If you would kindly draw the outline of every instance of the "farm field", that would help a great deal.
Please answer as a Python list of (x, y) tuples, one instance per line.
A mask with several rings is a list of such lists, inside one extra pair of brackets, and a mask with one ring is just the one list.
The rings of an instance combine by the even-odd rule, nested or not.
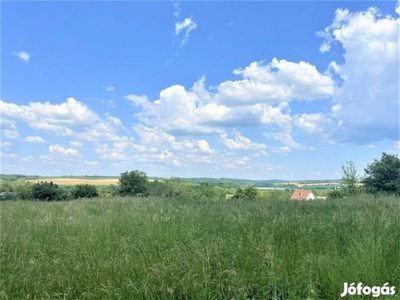
[[(59, 202), (8, 201), (0, 203), (1, 218), (0, 271), (0, 299), (340, 299), (344, 282), (360, 282), (370, 286), (388, 284), (400, 288), (400, 207), (398, 197), (363, 197), (321, 201), (241, 201), (237, 200), (206, 201), (171, 198), (104, 198)], [(398, 290), (390, 299), (399, 299)]]
[(320, 187), (323, 188), (330, 188), (340, 186), (340, 181), (336, 182), (327, 182), (309, 183), (291, 182), (279, 183), (275, 183), (274, 186), (278, 186), (282, 187), (289, 186), (295, 186), (301, 188), (301, 187), (310, 188)]
[(45, 177), (47, 178), (42, 178), (34, 180), (26, 180), (26, 182), (30, 182), (35, 183), (33, 182), (47, 181), (51, 181), (56, 184), (61, 186), (66, 185), (89, 184), (98, 186), (103, 185), (103, 186), (110, 185), (117, 185), (118, 183), (118, 178), (97, 178), (93, 179), (81, 178), (67, 178), (59, 177), (49, 178)]

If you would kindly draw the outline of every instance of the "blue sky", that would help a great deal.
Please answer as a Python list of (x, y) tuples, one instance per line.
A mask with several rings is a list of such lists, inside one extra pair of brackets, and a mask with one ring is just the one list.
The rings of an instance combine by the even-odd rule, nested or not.
[(3, 2), (1, 30), (1, 172), (46, 175), (116, 175), (127, 170), (139, 169), (151, 176), (201, 177), (226, 177), (256, 179), (324, 179), (341, 177), (341, 166), (352, 159), (361, 175), (367, 164), (380, 157), (382, 152), (399, 154), (399, 4), (394, 1), (361, 2), (357, 1), (237, 2), (233, 1), (215, 2), (91, 2)]

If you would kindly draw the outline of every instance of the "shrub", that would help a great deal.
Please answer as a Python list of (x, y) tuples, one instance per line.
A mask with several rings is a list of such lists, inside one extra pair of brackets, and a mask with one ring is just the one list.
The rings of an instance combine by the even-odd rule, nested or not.
[(32, 191), (32, 184), (30, 183), (20, 183), (13, 185), (13, 190), (16, 194), (16, 198), (20, 199), (21, 200), (29, 200), (33, 198)]
[(334, 199), (343, 198), (343, 192), (342, 192), (339, 190), (333, 190), (329, 192), (328, 191), (328, 195), (327, 198), (330, 199)]
[(118, 194), (122, 196), (148, 196), (148, 182), (146, 173), (141, 171), (136, 170), (130, 172), (126, 171), (126, 172), (120, 174)]
[(152, 196), (163, 197), (168, 195), (171, 194), (169, 187), (169, 186), (167, 183), (160, 181), (156, 179), (155, 181), (151, 182), (149, 182), (148, 187), (148, 192), (150, 196)]
[(72, 196), (74, 199), (83, 198), (89, 198), (98, 197), (99, 195), (96, 186), (87, 184), (78, 184), (80, 185), (76, 185), (72, 192)]
[(46, 201), (55, 201), (64, 200), (67, 198), (65, 193), (60, 189), (59, 189), (57, 184), (53, 184), (53, 182), (39, 182), (41, 183), (37, 183), (33, 184), (32, 189), (32, 195), (33, 199), (37, 200)]
[(16, 193), (14, 192), (0, 192), (0, 201), (9, 200), (14, 200), (16, 197)]

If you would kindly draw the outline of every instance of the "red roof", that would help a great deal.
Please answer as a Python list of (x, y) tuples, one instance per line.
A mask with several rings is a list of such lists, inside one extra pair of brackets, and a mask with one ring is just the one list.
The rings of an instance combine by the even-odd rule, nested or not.
[(310, 190), (305, 190), (299, 189), (301, 190), (296, 190), (291, 197), (291, 200), (303, 200), (307, 198), (313, 192)]

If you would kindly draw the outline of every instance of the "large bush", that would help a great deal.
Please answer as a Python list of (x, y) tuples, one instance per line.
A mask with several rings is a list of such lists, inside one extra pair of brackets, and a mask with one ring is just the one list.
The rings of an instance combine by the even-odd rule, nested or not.
[(343, 198), (344, 195), (342, 191), (338, 190), (331, 190), (333, 191), (329, 191), (327, 197), (329, 199), (336, 199)]
[(121, 176), (119, 182), (118, 194), (122, 196), (148, 196), (148, 182), (146, 173), (142, 171), (135, 170), (130, 172), (126, 171), (126, 172), (120, 174)]
[(56, 201), (65, 200), (66, 196), (62, 189), (58, 188), (58, 185), (53, 183), (54, 182), (41, 182), (37, 183), (32, 184), (32, 198), (36, 200), (47, 201)]
[(75, 186), (72, 192), (72, 196), (74, 199), (83, 198), (89, 198), (98, 197), (99, 195), (96, 186), (87, 184), (80, 184)]
[(391, 194), (400, 195), (400, 160), (398, 156), (385, 153), (383, 153), (380, 160), (375, 159), (373, 163), (368, 164), (365, 170), (366, 175), (363, 181), (366, 192), (374, 194), (381, 193), (386, 193)]

